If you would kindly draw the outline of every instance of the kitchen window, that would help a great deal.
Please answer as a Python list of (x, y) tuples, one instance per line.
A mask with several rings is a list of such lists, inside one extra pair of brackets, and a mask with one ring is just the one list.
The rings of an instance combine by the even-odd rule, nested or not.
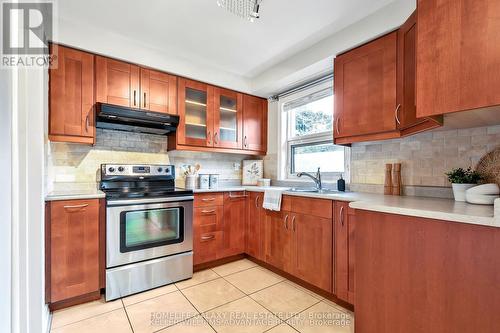
[(346, 147), (333, 145), (333, 131), (334, 115), (332, 111), (334, 107), (334, 98), (331, 78), (323, 82), (280, 98), (279, 105), (281, 111), (282, 150), (280, 159), (281, 179), (295, 180), (297, 172), (316, 172), (318, 167), (320, 167), (323, 179), (332, 181), (337, 179), (346, 172), (348, 159)]

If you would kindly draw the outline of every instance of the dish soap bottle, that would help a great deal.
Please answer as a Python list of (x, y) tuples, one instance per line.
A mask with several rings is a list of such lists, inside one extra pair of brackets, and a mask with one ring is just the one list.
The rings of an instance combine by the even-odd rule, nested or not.
[(340, 191), (345, 192), (345, 181), (342, 176), (342, 174), (340, 178), (337, 182), (337, 190)]

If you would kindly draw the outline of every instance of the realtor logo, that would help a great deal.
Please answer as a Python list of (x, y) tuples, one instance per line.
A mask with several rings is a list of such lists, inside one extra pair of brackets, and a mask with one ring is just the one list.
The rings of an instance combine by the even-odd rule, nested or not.
[(48, 40), (52, 40), (53, 26), (53, 2), (2, 2), (2, 66), (44, 66), (50, 63)]

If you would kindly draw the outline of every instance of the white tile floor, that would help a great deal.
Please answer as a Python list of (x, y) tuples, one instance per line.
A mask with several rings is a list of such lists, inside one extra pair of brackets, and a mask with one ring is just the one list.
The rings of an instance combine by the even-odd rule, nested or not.
[(192, 279), (152, 290), (111, 302), (106, 303), (102, 300), (84, 304), (53, 312), (51, 332), (57, 333), (75, 332), (108, 333), (135, 332), (188, 333), (192, 332), (201, 333), (235, 333), (239, 332), (254, 333), (330, 332), (349, 333), (354, 332), (354, 318), (351, 312), (296, 284), (246, 259), (244, 259), (195, 273)]

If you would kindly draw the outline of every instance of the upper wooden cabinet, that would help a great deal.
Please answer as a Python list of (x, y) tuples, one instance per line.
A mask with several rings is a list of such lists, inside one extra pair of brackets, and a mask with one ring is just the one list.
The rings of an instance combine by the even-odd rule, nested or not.
[(49, 69), (49, 84), (50, 88), (49, 93), (49, 139), (52, 141), (58, 141), (93, 144), (95, 135), (94, 112), (94, 55), (88, 53), (62, 46), (51, 44), (51, 54), (57, 54), (57, 68)]
[(214, 101), (213, 146), (216, 147), (226, 148), (241, 149), (242, 145), (243, 95), (234, 91), (220, 88), (214, 88)]
[(500, 1), (493, 0), (418, 0), (417, 5), (418, 17), (417, 52), (417, 115), (421, 117), (486, 107), (500, 104), (500, 95), (497, 90), (500, 85), (500, 29), (498, 13), (500, 13)]
[(180, 122), (176, 133), (171, 133), (169, 143), (169, 150), (185, 150), (239, 153), (253, 155), (265, 155), (267, 150), (267, 100), (260, 98), (209, 85), (196, 81), (179, 78), (178, 83), (178, 113), (180, 117)]
[(172, 75), (116, 60), (100, 56), (96, 56), (96, 101), (99, 102), (152, 111), (173, 114), (177, 114), (177, 78)]
[(46, 234), (46, 262), (47, 300), (51, 304), (75, 298), (93, 295), (97, 300), (100, 296), (100, 283), (99, 279), (100, 269), (100, 250), (99, 239), (100, 231), (99, 208), (99, 200), (95, 199), (85, 200), (51, 201), (47, 205)]
[(178, 80), (178, 112), (180, 117), (180, 121), (176, 133), (177, 143), (181, 145), (209, 147), (213, 147), (213, 107), (214, 91), (213, 87), (203, 83), (182, 78)]
[(128, 107), (139, 108), (141, 104), (140, 101), (140, 70), (139, 66), (116, 60), (100, 56), (96, 56), (96, 101), (106, 103)]
[(177, 114), (177, 77), (169, 74), (145, 68), (140, 68), (140, 99), (141, 101), (140, 108), (143, 109), (155, 112), (159, 112), (171, 114)]
[(440, 126), (440, 119), (416, 118), (415, 88), (416, 24), (416, 17), (414, 13), (399, 30), (388, 34), (364, 45), (340, 55), (335, 58), (335, 84), (334, 139), (336, 144), (348, 144), (353, 142), (377, 140), (395, 138), (415, 133)]
[(243, 100), (243, 149), (253, 151), (261, 152), (265, 154), (267, 150), (267, 100), (257, 97), (248, 95), (244, 95)]

